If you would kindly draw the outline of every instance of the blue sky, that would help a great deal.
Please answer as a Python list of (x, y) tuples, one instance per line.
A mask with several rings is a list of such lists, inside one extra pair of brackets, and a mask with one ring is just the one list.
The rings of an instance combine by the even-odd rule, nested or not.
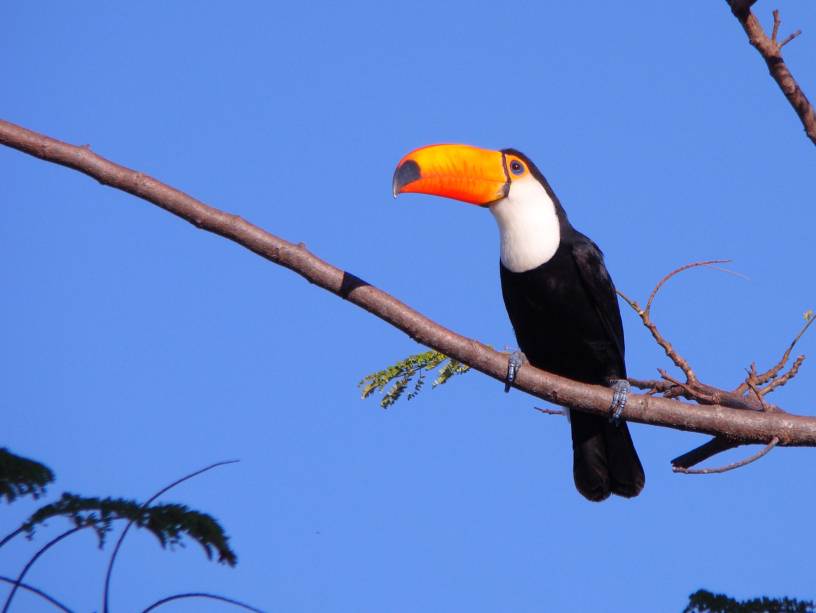
[[(816, 496), (810, 450), (780, 449), (743, 470), (707, 478), (673, 475), (668, 460), (704, 441), (701, 436), (635, 425), (631, 428), (647, 472), (647, 488), (638, 499), (589, 504), (573, 488), (567, 423), (534, 411), (535, 400), (475, 373), (387, 411), (359, 398), (358, 380), (421, 347), (373, 317), (225, 240), (205, 233), (137, 199), (15, 151), (0, 150), (0, 260), (4, 446), (48, 463), (59, 475), (50, 491), (146, 498), (167, 482), (219, 459), (242, 460), (185, 484), (164, 497), (211, 513), (223, 522), (240, 557), (235, 570), (207, 562), (196, 545), (164, 553), (147, 533), (129, 535), (114, 578), (113, 607), (128, 612), (173, 592), (205, 590), (235, 597), (270, 611), (679, 611), (700, 586), (742, 597), (764, 594), (813, 597), (811, 519)], [(685, 274), (660, 293), (653, 317), (708, 383), (734, 387), (751, 361), (774, 362), (815, 304), (812, 281), (812, 145), (724, 2), (649, 3), (483, 2), (208, 3), (154, 2), (6, 3), (0, 6), (3, 118), (96, 151), (254, 222), (375, 284), (445, 325), (500, 348), (514, 344), (500, 295), (495, 224), (483, 210), (423, 196), (390, 198), (391, 173), (401, 155), (425, 143), (456, 142), (524, 150), (546, 174), (576, 226), (600, 243), (619, 289), (642, 300), (662, 274), (688, 261), (727, 257), (749, 280), (705, 270)], [(97, 610), (105, 560), (89, 534), (79, 534), (45, 555), (28, 578), (79, 610)], [(806, 32), (784, 51), (804, 91), (816, 96), (816, 9), (808, 3), (781, 2), (784, 34), (799, 26)], [(629, 372), (645, 378), (669, 364), (633, 315), (624, 311)], [(801, 376), (773, 398), (790, 411), (812, 413), (813, 366), (806, 363)], [(37, 545), (67, 526), (55, 520), (41, 535), (0, 550), (0, 574), (15, 574)], [(3, 532), (12, 529), (36, 507), (23, 501), (2, 509)], [(171, 611), (229, 610), (224, 605), (178, 604)], [(50, 610), (22, 594), (17, 611)], [(755, 6), (767, 28), (775, 4)], [(815, 339), (805, 337), (800, 350), (812, 354)]]

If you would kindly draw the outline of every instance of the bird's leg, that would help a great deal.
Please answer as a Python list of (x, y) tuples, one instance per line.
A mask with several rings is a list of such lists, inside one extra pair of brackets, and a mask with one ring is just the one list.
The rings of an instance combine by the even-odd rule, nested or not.
[(611, 415), (610, 422), (618, 424), (623, 410), (626, 405), (629, 391), (631, 387), (627, 379), (614, 379), (616, 380), (609, 381), (614, 392), (610, 408)]
[(515, 350), (509, 355), (508, 365), (505, 383), (505, 393), (509, 393), (511, 386), (515, 380), (517, 374), (523, 363), (524, 355), (520, 350)]

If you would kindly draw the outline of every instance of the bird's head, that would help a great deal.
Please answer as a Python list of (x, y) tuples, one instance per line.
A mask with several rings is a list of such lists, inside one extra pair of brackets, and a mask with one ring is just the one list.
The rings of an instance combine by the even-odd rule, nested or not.
[(422, 193), (445, 197), (488, 208), (496, 219), (500, 231), (502, 263), (509, 269), (516, 272), (528, 270), (550, 259), (560, 243), (560, 219), (566, 220), (563, 211), (542, 174), (528, 158), (514, 149), (492, 150), (457, 144), (437, 144), (416, 149), (401, 159), (393, 176), (392, 190), (394, 196), (404, 193)]
[(394, 196), (404, 193), (421, 193), (441, 196), (481, 206), (489, 206), (508, 197), (515, 184), (528, 181), (532, 178), (531, 163), (515, 150), (498, 151), (457, 144), (436, 144), (416, 149), (401, 159), (394, 174), (392, 186)]

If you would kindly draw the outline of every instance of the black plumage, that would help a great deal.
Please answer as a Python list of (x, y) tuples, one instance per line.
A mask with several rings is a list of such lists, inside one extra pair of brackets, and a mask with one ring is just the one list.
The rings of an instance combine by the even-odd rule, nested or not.
[[(560, 229), (560, 242), (554, 255), (546, 262), (529, 271), (513, 272), (500, 263), (503, 298), (519, 345), (531, 364), (544, 370), (587, 383), (606, 385), (617, 379), (626, 379), (624, 336), (615, 288), (604, 264), (602, 252), (593, 241), (573, 228), (552, 189), (536, 167), (525, 157), (535, 178), (542, 183), (556, 208)], [(644, 486), (645, 476), (626, 423), (612, 424), (608, 418), (571, 411), (571, 425), (574, 455), (573, 470), (576, 487), (587, 499), (598, 501), (605, 499), (612, 493), (627, 497), (636, 496)], [(514, 155), (522, 157), (518, 151), (508, 150)]]

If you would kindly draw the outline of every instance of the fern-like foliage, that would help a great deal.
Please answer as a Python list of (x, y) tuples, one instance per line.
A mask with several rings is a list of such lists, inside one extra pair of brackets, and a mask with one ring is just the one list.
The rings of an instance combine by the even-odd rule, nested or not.
[(99, 547), (103, 547), (113, 521), (121, 519), (130, 520), (136, 527), (146, 529), (156, 537), (163, 548), (181, 545), (184, 534), (200, 544), (209, 559), (217, 552), (219, 562), (235, 566), (238, 557), (228, 544), (228, 538), (220, 524), (210, 515), (193, 510), (184, 505), (176, 504), (161, 504), (145, 506), (136, 501), (118, 498), (93, 498), (64, 493), (59, 500), (41, 507), (20, 527), (30, 538), (38, 526), (55, 517), (66, 517), (78, 527), (87, 527), (94, 530), (99, 540)]
[(816, 613), (816, 604), (812, 601), (806, 601), (789, 598), (774, 598), (764, 597), (738, 601), (723, 594), (716, 594), (702, 589), (690, 595), (688, 605), (682, 613)]
[(45, 493), (45, 486), (54, 480), (54, 474), (48, 467), (36, 461), (13, 454), (5, 448), (0, 448), (0, 501), (4, 498), (11, 504), (17, 497), (31, 495), (36, 499)]
[(387, 408), (394, 404), (405, 392), (413, 381), (413, 389), (406, 395), (407, 400), (411, 400), (421, 391), (425, 384), (427, 373), (439, 367), (437, 375), (431, 386), (436, 387), (445, 383), (456, 375), (468, 372), (471, 368), (437, 351), (430, 350), (422, 353), (412, 355), (383, 370), (367, 375), (358, 385), (362, 390), (362, 399), (367, 398), (376, 391), (384, 393), (379, 405), (383, 408)]

